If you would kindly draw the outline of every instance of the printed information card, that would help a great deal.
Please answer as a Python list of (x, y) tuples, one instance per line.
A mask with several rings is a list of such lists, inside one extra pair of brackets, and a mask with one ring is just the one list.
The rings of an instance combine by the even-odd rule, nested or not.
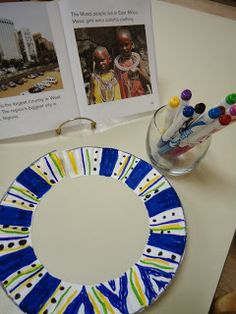
[(0, 139), (25, 135), (52, 130), (65, 121), (75, 117), (82, 116), (93, 119), (100, 125), (117, 118), (126, 117), (156, 109), (158, 102), (158, 89), (152, 25), (151, 6), (151, 1), (135, 0), (117, 2), (105, 0), (98, 2), (91, 0), (82, 1), (70, 0), (61, 0), (57, 2), (34, 2), (0, 3)]

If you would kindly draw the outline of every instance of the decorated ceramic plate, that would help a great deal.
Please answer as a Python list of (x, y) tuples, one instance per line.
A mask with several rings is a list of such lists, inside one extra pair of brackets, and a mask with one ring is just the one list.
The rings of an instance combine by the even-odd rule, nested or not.
[[(167, 287), (177, 271), (185, 250), (186, 237), (185, 220), (181, 203), (176, 193), (165, 178), (148, 163), (126, 152), (110, 148), (88, 147), (80, 147), (75, 149), (64, 151), (61, 158), (57, 152), (52, 152), (40, 158), (19, 174), (4, 196), (0, 204), (0, 279), (3, 287), (7, 294), (24, 313), (37, 314), (57, 313), (74, 314), (108, 314), (121, 313), (125, 314), (139, 312), (153, 303)], [(135, 264), (117, 278), (108, 281), (93, 285), (72, 284), (54, 276), (48, 272), (35, 254), (31, 240), (31, 230), (33, 213), (43, 196), (55, 185), (66, 176), (73, 178), (92, 175), (110, 177), (122, 182), (136, 194), (142, 201), (149, 217), (149, 237), (141, 257)]]

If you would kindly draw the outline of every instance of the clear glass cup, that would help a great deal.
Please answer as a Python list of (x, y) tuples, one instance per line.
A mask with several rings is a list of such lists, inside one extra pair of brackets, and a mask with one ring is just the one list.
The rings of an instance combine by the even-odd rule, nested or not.
[(188, 173), (195, 169), (207, 152), (211, 141), (211, 137), (209, 137), (201, 143), (197, 145), (186, 151), (186, 148), (177, 148), (170, 153), (161, 155), (159, 151), (158, 143), (161, 138), (161, 127), (162, 129), (165, 113), (165, 107), (163, 106), (156, 111), (149, 125), (146, 138), (146, 146), (147, 152), (152, 164), (159, 170), (164, 174), (174, 176), (180, 176)]

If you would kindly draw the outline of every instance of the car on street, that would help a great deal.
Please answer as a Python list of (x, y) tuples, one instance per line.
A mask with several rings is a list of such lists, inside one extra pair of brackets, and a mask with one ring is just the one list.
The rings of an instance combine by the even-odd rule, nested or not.
[(41, 84), (46, 87), (51, 87), (51, 84), (46, 80), (44, 81), (42, 81)]
[(56, 78), (54, 77), (47, 77), (46, 81), (47, 80), (50, 84), (57, 84), (58, 82)]
[(10, 87), (12, 87), (12, 88), (17, 86), (15, 82), (11, 81), (8, 83), (9, 88)]
[(37, 86), (34, 86), (30, 88), (27, 90), (31, 93), (37, 93), (42, 92), (43, 89)]
[(3, 84), (0, 84), (0, 88), (3, 92), (4, 91), (8, 89), (7, 85)]
[(45, 87), (40, 81), (38, 84), (37, 82), (34, 86), (33, 84), (33, 87), (38, 87), (42, 89), (43, 91), (45, 88)]
[(32, 74), (30, 74), (26, 77), (29, 79), (35, 79), (37, 76), (36, 75), (31, 73)]
[(24, 84), (24, 80), (21, 78), (15, 81), (15, 83), (19, 85), (23, 85)]

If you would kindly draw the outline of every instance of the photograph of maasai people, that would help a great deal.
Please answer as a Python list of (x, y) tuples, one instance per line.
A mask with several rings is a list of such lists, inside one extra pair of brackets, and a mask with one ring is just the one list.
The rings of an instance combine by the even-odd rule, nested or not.
[(75, 29), (75, 33), (80, 60), (87, 97), (89, 105), (121, 100), (128, 98), (146, 95), (152, 93), (152, 87), (150, 77), (148, 53), (145, 29), (144, 25), (134, 25), (130, 26), (105, 27), (87, 28), (81, 28)]

